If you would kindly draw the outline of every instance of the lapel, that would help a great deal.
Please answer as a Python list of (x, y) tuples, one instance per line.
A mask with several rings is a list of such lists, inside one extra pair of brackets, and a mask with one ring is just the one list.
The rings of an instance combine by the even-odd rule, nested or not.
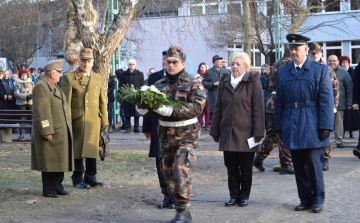
[(95, 87), (97, 83), (98, 75), (94, 75), (96, 74), (92, 71), (90, 73), (90, 79), (87, 90), (88, 91), (94, 87)]
[(44, 76), (42, 76), (40, 80), (42, 80), (46, 82), (50, 90), (50, 91), (54, 91), (54, 86), (57, 86), (51, 81), (49, 80), (51, 79), (49, 79)]
[(231, 82), (231, 77), (232, 76), (228, 75), (224, 78), (223, 82), (224, 80), (224, 85), (232, 92), (234, 93), (234, 89), (230, 82)]
[(62, 99), (62, 97), (63, 99), (62, 94), (60, 90), (56, 84), (56, 87), (54, 87), (54, 96), (60, 98), (58, 99)]

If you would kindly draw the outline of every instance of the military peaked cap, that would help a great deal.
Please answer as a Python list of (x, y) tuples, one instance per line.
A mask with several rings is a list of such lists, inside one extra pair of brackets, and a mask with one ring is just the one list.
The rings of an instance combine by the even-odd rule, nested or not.
[(49, 62), (45, 65), (44, 70), (46, 71), (44, 72), (55, 70), (59, 72), (63, 71), (62, 68), (63, 60), (53, 60)]
[(88, 48), (85, 48), (80, 51), (80, 56), (78, 57), (82, 60), (83, 59), (93, 59), (94, 57), (93, 58), (93, 53), (92, 49)]
[(288, 39), (289, 45), (290, 48), (297, 47), (304, 45), (306, 45), (308, 40), (309, 42), (310, 40), (311, 39), (307, 37), (299, 34), (288, 34), (286, 37), (287, 41)]

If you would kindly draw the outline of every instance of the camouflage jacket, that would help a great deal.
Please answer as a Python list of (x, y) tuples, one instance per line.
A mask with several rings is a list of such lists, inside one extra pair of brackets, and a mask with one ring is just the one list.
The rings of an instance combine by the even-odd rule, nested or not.
[[(337, 108), (339, 103), (339, 99), (340, 95), (339, 90), (339, 83), (336, 77), (335, 71), (330, 67), (328, 66), (331, 79), (333, 89), (334, 103), (334, 108)], [(321, 58), (319, 62), (316, 63), (324, 65), (324, 63)]]
[(277, 70), (281, 67), (292, 61), (285, 58), (283, 58), (274, 64), (269, 75), (269, 84), (270, 94), (267, 101), (266, 105), (266, 109), (265, 112), (267, 113), (274, 114), (275, 112), (275, 100), (276, 94), (272, 94), (272, 92), (276, 92), (276, 82)]
[(154, 84), (157, 89), (163, 93), (172, 95), (171, 100), (176, 101), (184, 101), (189, 104), (173, 108), (173, 112), (171, 116), (167, 117), (159, 116), (159, 119), (163, 121), (179, 121), (186, 120), (198, 117), (202, 112), (205, 106), (206, 102), (206, 91), (201, 82), (193, 78), (185, 71), (179, 78), (177, 82), (171, 85), (167, 77), (162, 78)]

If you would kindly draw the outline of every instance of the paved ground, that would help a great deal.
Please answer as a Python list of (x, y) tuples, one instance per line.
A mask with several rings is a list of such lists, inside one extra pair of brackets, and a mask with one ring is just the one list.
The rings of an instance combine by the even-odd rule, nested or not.
[[(201, 191), (192, 198), (192, 206), (191, 211), (193, 218), (193, 222), (355, 222), (359, 222), (360, 214), (358, 210), (360, 206), (360, 193), (358, 193), (360, 168), (360, 160), (352, 155), (352, 150), (356, 147), (358, 134), (356, 132), (355, 139), (345, 138), (346, 147), (342, 149), (334, 148), (334, 143), (330, 165), (330, 171), (324, 172), (326, 195), (323, 213), (314, 214), (309, 211), (297, 212), (293, 211), (294, 207), (299, 204), (294, 176), (290, 175), (281, 176), (272, 171), (272, 167), (278, 163), (276, 152), (265, 161), (266, 171), (261, 173), (254, 169), (253, 185), (248, 206), (243, 208), (237, 207), (226, 208), (223, 203), (229, 199), (227, 184), (225, 180), (217, 186), (202, 191), (194, 182), (193, 191)], [(161, 198), (160, 193), (158, 199), (149, 200), (141, 193), (146, 188), (139, 188), (137, 194), (128, 195), (127, 199), (112, 195), (100, 199), (95, 202), (90, 202), (82, 206), (70, 207), (68, 211), (49, 213), (40, 218), (35, 217), (23, 219), (17, 219), (13, 222), (168, 222), (174, 215), (174, 210), (160, 210), (156, 208), (156, 204)], [(202, 159), (214, 159), (214, 164), (220, 168), (222, 173), (226, 173), (223, 164), (222, 153), (216, 151), (216, 144), (212, 143), (212, 139), (207, 134), (203, 134), (200, 141), (200, 147), (198, 151), (198, 161), (194, 170), (194, 178), (196, 178), (196, 173), (205, 163)], [(142, 134), (125, 134), (117, 132), (111, 134), (111, 143), (113, 147), (132, 142), (146, 141)], [(141, 149), (146, 153), (147, 147)], [(125, 212), (123, 206), (128, 206)], [(73, 218), (75, 212), (77, 217)]]

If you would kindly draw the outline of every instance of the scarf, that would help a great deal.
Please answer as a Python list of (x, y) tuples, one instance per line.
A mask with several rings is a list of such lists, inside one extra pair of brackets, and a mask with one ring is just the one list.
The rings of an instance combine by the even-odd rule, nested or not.
[(204, 78), (205, 72), (198, 71), (200, 72), (198, 72), (202, 78)]
[(10, 88), (10, 90), (14, 90), (14, 86), (11, 80), (10, 82), (10, 79), (6, 80), (3, 78), (2, 80), (4, 81), (2, 81), (5, 88), (6, 90), (6, 86), (7, 82)]
[(168, 79), (170, 83), (171, 84), (173, 85), (179, 78), (184, 72), (185, 70), (185, 68), (183, 69), (178, 73), (174, 75), (169, 75), (167, 71), (166, 74), (166, 76)]

